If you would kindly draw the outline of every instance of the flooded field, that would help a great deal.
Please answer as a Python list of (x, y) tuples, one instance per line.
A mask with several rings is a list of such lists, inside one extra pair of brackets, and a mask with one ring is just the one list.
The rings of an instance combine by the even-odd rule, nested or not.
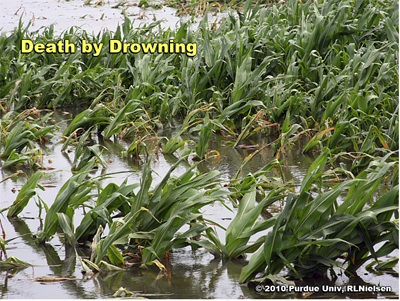
[[(107, 29), (113, 30), (123, 23), (125, 16), (133, 20), (136, 27), (156, 21), (161, 21), (161, 27), (165, 29), (169, 28), (174, 29), (178, 27), (181, 22), (185, 22), (192, 18), (191, 16), (184, 16), (180, 17), (176, 16), (176, 9), (164, 6), (160, 8), (151, 7), (138, 7), (138, 1), (126, 1), (124, 5), (118, 6), (125, 1), (112, 0), (104, 1), (104, 4), (96, 5), (97, 1), (93, 1), (88, 5), (84, 5), (85, 2), (76, 0), (70, 1), (59, 1), (55, 0), (35, 1), (18, 0), (16, 1), (2, 1), (0, 4), (0, 27), (1, 31), (9, 32), (15, 28), (21, 19), (26, 25), (30, 20), (32, 23), (30, 30), (34, 31), (54, 24), (55, 32), (59, 34), (73, 26), (79, 27), (90, 33), (98, 33), (102, 30)], [(209, 15), (210, 22), (214, 22), (221, 19), (223, 14), (217, 15)], [(152, 5), (158, 2), (150, 1)], [(200, 21), (200, 16), (195, 19)]]
[[(1, 298), (39, 298), (81, 298), (110, 298), (122, 287), (130, 291), (159, 299), (238, 298), (303, 298), (302, 293), (257, 293), (254, 284), (239, 284), (240, 272), (247, 262), (245, 259), (225, 260), (214, 256), (202, 248), (195, 251), (189, 247), (173, 250), (170, 254), (167, 275), (162, 275), (156, 267), (143, 270), (132, 268), (124, 271), (104, 272), (94, 276), (85, 276), (73, 248), (64, 244), (64, 235), (60, 232), (48, 243), (38, 245), (35, 240), (36, 233), (43, 228), (43, 212), (40, 218), (38, 206), (32, 201), (17, 219), (1, 219), (7, 239), (16, 238), (7, 244), (8, 255), (16, 257), (31, 264), (31, 267), (1, 272)], [(373, 273), (362, 267), (355, 277), (347, 277), (337, 269), (341, 276), (336, 279), (323, 279), (306, 281), (306, 285), (328, 285), (345, 286), (349, 284), (373, 286), (379, 285), (392, 286), (392, 293), (332, 293), (314, 294), (313, 297), (328, 298), (381, 298), (398, 296), (398, 264), (393, 272)], [(61, 186), (71, 177), (71, 161), (61, 150), (60, 130), (53, 140), (45, 148), (46, 154), (43, 158), (44, 165), (54, 170), (47, 170), (49, 177), (40, 184), (46, 189), (39, 192), (41, 198), (50, 206)], [(232, 148), (221, 135), (211, 140), (210, 148), (217, 150), (221, 155), (219, 159), (205, 162), (197, 167), (204, 172), (213, 169), (220, 170), (222, 182), (227, 181), (235, 175), (242, 161), (251, 151)], [(141, 163), (136, 160), (128, 161), (121, 157), (121, 152), (128, 147), (129, 143), (107, 141), (103, 143), (112, 152), (106, 155), (108, 166), (97, 173), (129, 172), (129, 183), (138, 183), (141, 178)], [(288, 155), (288, 164), (285, 170), (288, 181), (292, 180), (296, 184), (300, 184), (315, 156), (302, 155), (300, 148), (294, 148)], [(230, 205), (232, 212), (218, 202), (203, 209), (204, 217), (214, 221), (222, 226), (227, 227), (238, 211)], [(10, 206), (25, 182), (24, 177), (18, 177), (1, 183), (0, 188), (3, 209)], [(165, 156), (159, 152), (158, 159), (153, 161), (151, 165), (155, 174), (155, 184), (159, 181), (177, 160), (176, 156)], [(254, 173), (264, 164), (274, 158), (272, 149), (265, 148), (246, 168), (243, 173)], [(122, 183), (127, 174), (121, 173), (104, 182)], [(2, 169), (0, 181), (13, 174), (15, 169), (8, 170)], [(189, 166), (183, 162), (175, 171), (175, 175), (182, 174)], [(71, 116), (60, 115), (57, 119), (62, 131), (67, 123), (61, 121)], [(173, 129), (158, 133), (158, 137), (173, 136)], [(255, 136), (248, 144), (261, 144), (265, 141)], [(74, 224), (78, 225), (84, 215), (76, 214)], [(224, 232), (217, 228), (218, 233), (223, 241)], [(56, 279), (53, 281), (40, 281), (41, 278)], [(398, 251), (387, 257), (398, 256)], [(58, 277), (68, 279), (57, 281)], [(30, 170), (24, 170), (29, 176)], [(276, 207), (276, 212), (282, 210)]]
[[(217, 13), (222, 6), (211, 2), (204, 18), (198, 17), (207, 7), (206, 2), (181, 3), (178, 11), (153, 1), (19, 1), (0, 1), (0, 261), (0, 298), (11, 299), (32, 299), (140, 297), (161, 299), (324, 298), (399, 298), (398, 231), (399, 166), (398, 77), (398, 5), (395, 1), (303, 2), (295, 0), (255, 5), (250, 1), (234, 7), (238, 11)], [(82, 40), (105, 45), (96, 55), (81, 52), (22, 52), (22, 39), (44, 44), (66, 39), (79, 45)], [(110, 40), (140, 44), (142, 51), (110, 52)], [(194, 53), (167, 49), (172, 44), (196, 47)], [(177, 12), (188, 11), (189, 3), (195, 16), (176, 17)], [(166, 45), (164, 51), (151, 50), (155, 43)]]

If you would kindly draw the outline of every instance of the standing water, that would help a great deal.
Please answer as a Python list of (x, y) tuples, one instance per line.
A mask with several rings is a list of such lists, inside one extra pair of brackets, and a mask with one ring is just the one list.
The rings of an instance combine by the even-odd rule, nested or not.
[[(261, 294), (256, 291), (254, 286), (239, 283), (240, 270), (247, 264), (245, 259), (226, 260), (216, 257), (203, 249), (193, 250), (189, 247), (174, 250), (170, 253), (169, 270), (167, 276), (160, 273), (158, 268), (140, 269), (134, 267), (123, 271), (103, 272), (94, 276), (87, 276), (82, 273), (83, 269), (76, 257), (74, 249), (64, 245), (64, 236), (61, 232), (55, 235), (47, 244), (36, 244), (35, 235), (43, 226), (43, 216), (39, 218), (39, 209), (33, 201), (27, 206), (18, 219), (1, 219), (7, 239), (15, 238), (7, 244), (7, 253), (31, 264), (29, 268), (1, 271), (2, 282), (1, 289), (1, 298), (54, 298), (110, 298), (122, 287), (132, 292), (137, 292), (148, 297), (175, 299), (222, 298), (285, 298), (302, 297), (302, 293), (279, 293)], [(364, 266), (358, 272), (356, 278), (349, 278), (339, 271), (340, 277), (335, 280), (322, 279), (331, 288), (333, 284), (340, 286), (355, 284), (370, 286), (385, 285), (390, 286), (393, 290), (391, 294), (375, 293), (343, 293), (315, 294), (316, 297), (343, 298), (372, 298), (398, 295), (398, 265), (393, 273), (383, 272), (379, 274), (368, 272)], [(72, 175), (69, 159), (61, 151), (62, 142), (60, 138), (55, 138), (46, 147), (46, 155), (43, 159), (50, 168), (47, 172), (50, 176), (42, 185), (46, 190), (38, 192), (40, 196), (49, 206), (62, 185)], [(242, 161), (252, 151), (232, 148), (221, 135), (211, 140), (210, 148), (218, 151), (221, 155), (219, 160), (207, 161), (198, 167), (203, 171), (213, 169), (221, 170), (221, 181), (226, 181), (235, 175)], [(105, 156), (109, 164), (103, 172), (112, 173), (120, 171), (131, 171), (128, 178), (130, 183), (140, 182), (141, 168), (138, 162), (127, 162), (121, 155), (121, 150), (127, 148), (128, 143), (107, 141), (106, 147), (112, 152)], [(288, 181), (292, 180), (299, 184), (316, 156), (309, 156), (302, 154), (299, 148), (294, 148), (287, 156), (286, 176)], [(218, 202), (203, 208), (204, 217), (226, 227), (236, 214), (236, 209), (232, 207), (233, 213)], [(3, 208), (10, 206), (25, 181), (23, 176), (2, 182), (0, 186), (0, 193), (3, 197)], [(151, 164), (155, 175), (154, 185), (162, 178), (177, 158), (158, 153), (158, 159)], [(274, 158), (273, 150), (266, 148), (247, 166), (243, 173), (255, 172), (262, 166)], [(123, 173), (104, 181), (103, 188), (107, 182), (121, 183), (128, 176)], [(189, 166), (183, 162), (175, 171), (175, 175), (182, 174)], [(1, 180), (13, 174), (15, 170), (1, 169)], [(159, 137), (172, 135), (173, 131), (158, 132)], [(82, 216), (75, 215), (74, 224), (78, 225)], [(263, 143), (258, 137), (248, 143)], [(223, 241), (224, 231), (217, 231)], [(322, 285), (311, 281), (307, 285)], [(29, 174), (29, 170), (24, 171)]]
[[(338, 277), (305, 280), (296, 284), (313, 287), (326, 285), (328, 292), (310, 294), (302, 291), (282, 292), (274, 291), (260, 292), (255, 284), (241, 284), (238, 279), (242, 269), (248, 262), (250, 255), (237, 259), (226, 260), (214, 255), (202, 248), (195, 250), (190, 247), (175, 249), (169, 253), (169, 258), (163, 258), (167, 273), (162, 273), (155, 265), (141, 270), (137, 265), (127, 269), (88, 275), (77, 257), (89, 258), (90, 252), (84, 248), (77, 250), (65, 243), (67, 238), (61, 230), (48, 242), (38, 245), (35, 235), (44, 228), (45, 207), (39, 200), (35, 203), (33, 198), (18, 217), (7, 219), (5, 214), (0, 217), (8, 257), (13, 256), (31, 265), (23, 268), (4, 269), (0, 271), (1, 297), (13, 299), (74, 298), (84, 299), (97, 298), (111, 298), (123, 288), (122, 296), (134, 292), (139, 296), (162, 299), (237, 298), (303, 298), (309, 296), (313, 298), (398, 298), (398, 264), (391, 270), (379, 272), (368, 267), (368, 262), (361, 267), (353, 277), (344, 274), (340, 268), (334, 269)], [(183, 19), (175, 16), (175, 10), (164, 6), (160, 9), (121, 5), (121, 1), (107, 1), (101, 5), (93, 2), (83, 6), (83, 1), (4, 1), (0, 3), (0, 27), (2, 32), (11, 32), (21, 20), (25, 23), (32, 21), (31, 31), (38, 30), (43, 26), (55, 25), (55, 32), (60, 33), (74, 25), (96, 34), (103, 29), (114, 29), (123, 22), (125, 16), (134, 20), (135, 25), (162, 20), (163, 29), (178, 27), (180, 22), (185, 22), (189, 17)], [(42, 164), (45, 168), (46, 179), (38, 183), (43, 187), (43, 191), (37, 189), (40, 198), (50, 207), (63, 184), (73, 175), (71, 168), (74, 157), (73, 149), (62, 152), (63, 141), (62, 134), (71, 118), (76, 116), (72, 109), (68, 114), (61, 114), (63, 110), (56, 110), (53, 115), (59, 127), (51, 141), (44, 146)], [(141, 182), (144, 158), (127, 160), (124, 155), (131, 141), (123, 140), (104, 140), (92, 134), (94, 141), (110, 150), (103, 155), (108, 165), (96, 171), (91, 176), (98, 176), (105, 173), (113, 173), (113, 177), (102, 180), (102, 188), (111, 182), (120, 185), (126, 178), (128, 184)], [(199, 164), (196, 169), (202, 173), (215, 169), (221, 172), (219, 176), (222, 186), (227, 185), (236, 174), (246, 158), (255, 150), (251, 147), (234, 148), (222, 135), (214, 135), (209, 142), (209, 149), (215, 150), (218, 155)], [(306, 155), (302, 153), (304, 145), (297, 145), (285, 154), (284, 175), (287, 182), (292, 181), (295, 191), (306, 175), (317, 154)], [(12, 176), (20, 170), (29, 178), (34, 172), (26, 167), (17, 166), (12, 168), (0, 168), (0, 184), (1, 208), (9, 208), (27, 179), (23, 176)], [(216, 202), (202, 208), (203, 217), (226, 229), (238, 211), (228, 202)], [(153, 171), (153, 187), (161, 181), (178, 158), (158, 151), (157, 156), (152, 158), (151, 167)], [(276, 154), (272, 147), (266, 147), (243, 167), (242, 175), (254, 173), (274, 159)], [(347, 285), (369, 287), (390, 287), (389, 292), (343, 292), (330, 289), (336, 287), (346, 287)], [(248, 146), (263, 145), (267, 142), (261, 134), (241, 142)], [(173, 172), (174, 177), (181, 175), (191, 166), (183, 160)], [(158, 138), (165, 137), (169, 139), (179, 133), (173, 129), (157, 131)], [(285, 203), (281, 202), (270, 211), (271, 216), (282, 211)], [(79, 225), (84, 214), (74, 214), (73, 225)], [(219, 239), (224, 242), (224, 231), (215, 226)], [(389, 259), (399, 255), (397, 251), (385, 256)], [(216, 22), (219, 16), (209, 16), (209, 22)], [(383, 185), (378, 194), (382, 195), (387, 191)], [(251, 241), (258, 239), (256, 234)]]

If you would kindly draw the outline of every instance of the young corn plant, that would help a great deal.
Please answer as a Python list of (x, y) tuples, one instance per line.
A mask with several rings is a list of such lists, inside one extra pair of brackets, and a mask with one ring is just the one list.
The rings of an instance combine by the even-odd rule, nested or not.
[[(321, 185), (320, 179), (324, 174), (323, 170), (327, 159), (326, 151), (315, 160), (302, 183), (299, 193), (290, 193), (287, 198), (284, 210), (280, 213), (274, 216), (275, 221), (271, 226), (271, 230), (266, 234), (263, 246), (252, 256), (248, 265), (243, 268), (240, 277), (240, 282), (245, 282), (253, 278), (259, 273), (272, 276), (278, 274), (286, 267), (291, 273), (292, 277), (301, 278), (310, 277), (314, 274), (323, 273), (328, 269), (339, 264), (337, 260), (341, 257), (345, 258), (342, 268), (349, 272), (354, 272), (365, 262), (372, 259), (378, 263), (379, 258), (388, 254), (398, 247), (398, 228), (392, 218), (394, 213), (398, 211), (398, 199), (399, 195), (397, 179), (393, 179), (393, 185), (389, 191), (374, 202), (370, 204), (379, 186), (390, 171), (398, 169), (398, 164), (394, 162), (388, 162), (388, 156), (372, 161), (367, 169), (360, 173), (356, 178), (347, 180), (327, 190), (322, 190), (316, 197), (312, 192), (312, 187)], [(342, 194), (347, 190), (346, 196)]]
[(59, 217), (58, 213), (66, 215), (62, 217), (67, 217), (72, 221), (75, 209), (87, 201), (91, 199), (90, 193), (94, 187), (96, 179), (88, 179), (88, 174), (91, 172), (95, 165), (95, 161), (91, 160), (87, 165), (82, 168), (65, 183), (64, 184), (59, 191), (53, 203), (47, 212), (43, 230), (38, 233), (37, 240), (39, 243), (43, 243), (51, 238), (57, 231), (59, 225)]
[(207, 112), (199, 134), (199, 140), (195, 148), (197, 157), (201, 160), (205, 158), (205, 154), (206, 154), (209, 142), (210, 139), (212, 134), (213, 128), (213, 126), (209, 119), (209, 115), (208, 112)]
[(256, 191), (252, 190), (244, 195), (239, 204), (238, 212), (226, 230), (225, 237), (225, 244), (221, 242), (213, 228), (209, 227), (206, 231), (204, 235), (206, 239), (191, 242), (193, 245), (197, 245), (205, 248), (215, 255), (225, 258), (238, 258), (243, 257), (245, 253), (253, 253), (261, 246), (265, 238), (263, 235), (254, 242), (248, 243), (252, 236), (272, 226), (275, 219), (273, 218), (266, 220), (257, 221), (264, 207), (268, 205), (271, 201), (268, 197), (266, 197), (258, 203), (256, 203)]
[(29, 201), (33, 196), (37, 196), (40, 200), (40, 198), (36, 191), (36, 188), (45, 189), (40, 185), (38, 183), (39, 180), (44, 177), (44, 172), (38, 171), (32, 175), (22, 187), (17, 196), (13, 204), (8, 209), (8, 215), (7, 213), (8, 218), (13, 218), (18, 216), (18, 214), (22, 212), (29, 202)]
[[(225, 258), (241, 258), (247, 253), (254, 253), (263, 243), (265, 239), (265, 235), (260, 235), (263, 231), (271, 227), (275, 222), (276, 218), (271, 216), (266, 219), (262, 218), (262, 213), (265, 213), (265, 209), (277, 201), (281, 200), (287, 195), (290, 185), (285, 184), (275, 178), (267, 176), (267, 173), (276, 168), (281, 169), (280, 163), (275, 159), (264, 167), (253, 174), (249, 174), (241, 179), (233, 178), (229, 189), (232, 191), (226, 195), (238, 209), (236, 215), (225, 231), (225, 243), (222, 242), (212, 227), (209, 227), (203, 235), (207, 239), (193, 241), (191, 245), (197, 245), (205, 248), (215, 255)], [(259, 235), (258, 239), (249, 243), (253, 235)], [(242, 166), (246, 164), (245, 161)]]
[(100, 163), (104, 167), (108, 166), (102, 156), (103, 150), (108, 150), (103, 146), (98, 144), (90, 145), (86, 145), (86, 144), (91, 133), (91, 129), (87, 129), (89, 130), (81, 136), (79, 140), (78, 144), (75, 150), (75, 154), (71, 169), (73, 171), (78, 171), (87, 166), (93, 159), (96, 163)]
[(41, 165), (42, 157), (42, 152), (37, 143), (41, 147), (54, 135), (55, 125), (47, 125), (50, 121), (52, 113), (49, 113), (42, 117), (39, 110), (31, 109), (23, 112), (17, 115), (13, 112), (7, 113), (1, 120), (2, 132), (0, 135), (0, 139), (2, 143), (0, 158), (4, 158), (6, 160), (2, 167), (11, 167), (26, 162), (31, 166)]
[[(63, 133), (67, 138), (65, 146), (74, 139), (78, 144), (73, 164), (76, 173), (60, 190), (46, 217), (44, 231), (37, 236), (40, 242), (46, 241), (61, 227), (68, 242), (74, 246), (87, 240), (92, 241), (92, 261), (82, 260), (86, 265), (97, 264), (109, 269), (105, 257), (114, 265), (123, 265), (117, 246), (123, 245), (138, 254), (144, 264), (160, 261), (163, 255), (174, 247), (189, 245), (201, 245), (227, 258), (236, 258), (260, 248), (242, 272), (241, 281), (247, 281), (260, 271), (273, 276), (288, 267), (297, 278), (323, 270), (337, 263), (337, 259), (343, 257), (347, 271), (354, 271), (367, 260), (377, 260), (397, 247), (397, 226), (391, 218), (396, 209), (398, 165), (398, 3), (394, 1), (341, 1), (329, 0), (320, 2), (289, 0), (283, 5), (279, 3), (251, 9), (252, 1), (246, 1), (242, 12), (229, 16), (211, 28), (206, 17), (194, 31), (188, 22), (176, 30), (162, 30), (159, 22), (137, 28), (128, 18), (113, 32), (106, 30), (95, 36), (75, 27), (55, 37), (53, 26), (32, 34), (21, 22), (13, 33), (0, 33), (0, 109), (4, 114), (1, 119), (0, 152), (6, 168), (26, 162), (32, 167), (41, 161), (41, 144), (45, 143), (54, 129), (47, 124), (51, 116), (41, 117), (32, 109), (15, 116), (15, 111), (34, 106), (39, 108), (90, 105), (71, 121)], [(146, 165), (141, 184), (107, 185), (103, 190), (98, 179), (88, 179), (88, 174), (98, 162), (102, 163), (100, 145), (84, 145), (94, 130), (106, 139), (113, 137), (134, 139), (128, 150), (130, 156), (149, 155), (156, 128), (175, 124), (177, 118), (183, 120), (179, 134), (165, 144), (164, 153), (173, 154), (186, 143), (179, 138), (186, 132), (199, 132), (196, 154), (201, 160), (206, 157), (209, 139), (217, 128), (227, 134), (235, 147), (254, 132), (273, 138), (277, 161), (303, 136), (309, 136), (303, 152), (323, 152), (312, 166), (298, 191), (287, 183), (266, 177), (267, 168), (239, 179), (243, 167), (259, 150), (248, 156), (232, 181), (230, 197), (240, 210), (228, 228), (225, 243), (220, 242), (214, 231), (203, 222), (200, 209), (222, 195), (211, 186), (218, 172), (195, 175), (192, 168), (179, 178), (172, 178), (170, 172), (153, 190), (151, 169)], [(21, 54), (21, 39), (29, 39), (36, 43), (67, 39), (76, 44), (83, 40), (105, 44), (102, 53), (96, 57), (77, 52), (72, 54)], [(193, 57), (183, 54), (108, 53), (110, 39), (143, 43), (162, 42), (197, 43), (197, 55)], [(324, 182), (334, 171), (323, 171), (328, 157), (328, 148), (331, 159), (340, 158), (351, 162), (350, 179), (329, 188)], [(34, 174), (8, 212), (16, 217), (33, 195), (39, 174)], [(279, 199), (287, 201), (284, 211), (265, 221), (257, 220), (262, 208)], [(81, 205), (89, 209), (81, 225), (74, 230), (73, 213)], [(381, 181), (392, 182), (389, 193), (375, 196)], [(199, 3), (186, 4), (204, 12), (206, 2)], [(264, 234), (255, 243), (250, 240), (255, 233)], [(205, 232), (206, 240), (189, 239)]]
[[(207, 227), (202, 221), (202, 215), (199, 210), (204, 206), (219, 199), (220, 193), (215, 189), (203, 190), (218, 183), (214, 180), (218, 174), (217, 170), (205, 174), (197, 175), (193, 172), (195, 165), (178, 178), (171, 178), (171, 174), (184, 158), (180, 158), (177, 163), (173, 165), (167, 174), (154, 189), (150, 189), (152, 181), (152, 173), (148, 162), (145, 166), (139, 190), (136, 194), (122, 197), (130, 208), (129, 212), (125, 215), (126, 211), (121, 211), (120, 217), (107, 224), (110, 228), (108, 235), (100, 240), (96, 245), (96, 251), (92, 261), (98, 265), (113, 245), (128, 245), (128, 249), (133, 251), (141, 256), (143, 265), (161, 261), (163, 255), (175, 246), (181, 247), (188, 244), (187, 239), (196, 236)], [(189, 230), (178, 236), (177, 231), (186, 225), (190, 225)], [(121, 195), (113, 201), (116, 202), (121, 201)], [(99, 212), (101, 206), (97, 206), (94, 210)]]
[(89, 108), (85, 110), (79, 114), (70, 122), (68, 126), (64, 131), (64, 136), (69, 137), (79, 129), (88, 130), (96, 126), (98, 127), (98, 132), (103, 131), (99, 128), (103, 128), (110, 123), (110, 113), (106, 106), (100, 104), (93, 109)]

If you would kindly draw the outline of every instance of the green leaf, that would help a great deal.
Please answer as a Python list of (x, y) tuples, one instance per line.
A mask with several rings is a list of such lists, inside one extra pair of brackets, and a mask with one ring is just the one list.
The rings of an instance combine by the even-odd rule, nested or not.
[(39, 180), (43, 177), (44, 173), (42, 171), (38, 171), (33, 174), (23, 186), (19, 192), (12, 206), (11, 206), (7, 215), (10, 218), (15, 217), (20, 213), (23, 211), (23, 210), (27, 205), (30, 199), (35, 195), (36, 195), (36, 188)]
[(113, 265), (120, 266), (124, 266), (125, 264), (123, 257), (121, 253), (116, 247), (115, 245), (111, 245), (108, 249), (107, 251), (107, 255), (110, 261)]
[(69, 216), (64, 213), (57, 212), (58, 220), (58, 222), (66, 237), (68, 241), (72, 246), (76, 246), (77, 245), (77, 241), (74, 234), (72, 222)]

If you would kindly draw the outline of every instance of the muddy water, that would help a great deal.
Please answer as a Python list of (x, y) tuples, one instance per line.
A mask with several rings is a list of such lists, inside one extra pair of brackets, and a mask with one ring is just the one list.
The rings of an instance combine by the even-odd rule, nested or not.
[[(84, 5), (85, 1), (81, 0), (74, 0), (70, 1), (60, 0), (2, 0), (0, 3), (0, 31), (8, 32), (14, 29), (18, 24), (21, 19), (25, 25), (32, 21), (30, 30), (33, 31), (37, 30), (44, 26), (54, 25), (55, 34), (59, 34), (73, 26), (81, 27), (90, 33), (97, 33), (104, 29), (116, 30), (117, 26), (123, 23), (125, 16), (134, 21), (134, 25), (138, 26), (156, 21), (162, 21), (161, 27), (165, 29), (169, 28), (173, 29), (180, 25), (180, 21), (185, 22), (192, 17), (177, 17), (175, 9), (168, 7), (163, 7), (160, 9), (150, 7), (144, 8), (137, 7), (139, 1), (130, 0), (124, 5), (117, 7), (121, 0), (105, 0), (103, 5), (95, 5), (101, 1), (95, 0), (90, 1), (90, 5)], [(213, 15), (209, 15), (209, 21), (212, 22), (221, 19), (221, 14), (217, 16)], [(152, 4), (158, 2), (152, 1), (148, 2)]]
[[(21, 271), (0, 272), (0, 293), (2, 298), (110, 298), (120, 287), (158, 298), (187, 298), (191, 299), (204, 298), (284, 298), (305, 297), (300, 294), (270, 294), (256, 293), (253, 286), (243, 285), (238, 282), (241, 268), (245, 265), (246, 260), (237, 260), (223, 261), (203, 250), (192, 251), (189, 247), (175, 250), (171, 253), (169, 269), (170, 273), (166, 276), (160, 275), (156, 267), (146, 270), (130, 269), (122, 272), (102, 273), (93, 277), (83, 276), (81, 264), (76, 259), (74, 249), (64, 247), (62, 234), (58, 234), (46, 245), (35, 244), (34, 236), (43, 226), (37, 205), (32, 200), (17, 220), (9, 220), (5, 217), (0, 217), (6, 233), (6, 239), (16, 238), (7, 244), (8, 255), (17, 257), (34, 265)], [(48, 145), (43, 149), (45, 166), (55, 168), (47, 171), (48, 177), (42, 184), (46, 186), (45, 191), (39, 191), (39, 195), (48, 205), (52, 203), (62, 184), (72, 175), (70, 171), (74, 153), (61, 153), (62, 140), (59, 136), (67, 123), (60, 123), (60, 130)], [(235, 175), (242, 161), (251, 151), (234, 149), (223, 137), (218, 136), (210, 141), (210, 148), (218, 151), (221, 155), (219, 160), (208, 160), (197, 169), (204, 171), (215, 168), (221, 171), (221, 179), (225, 181)], [(105, 169), (100, 169), (97, 174), (105, 172), (129, 171), (129, 173), (121, 173), (108, 180), (120, 184), (127, 176), (130, 183), (140, 182), (141, 164), (134, 160), (128, 162), (122, 158), (121, 152), (129, 147), (129, 141), (101, 141), (111, 152), (104, 157), (109, 164)], [(388, 295), (398, 295), (398, 267), (391, 273), (373, 274), (362, 267), (354, 279), (343, 275), (334, 280), (318, 279), (316, 284), (342, 285), (353, 284), (390, 285), (394, 292)], [(288, 180), (292, 179), (296, 183), (300, 183), (315, 157), (301, 154), (301, 148), (293, 148), (287, 155), (287, 165), (285, 173)], [(16, 194), (25, 182), (24, 176), (7, 180), (0, 184), (1, 207), (10, 206), (15, 199)], [(235, 214), (226, 209), (222, 204), (216, 203), (203, 209), (205, 218), (211, 219), (226, 227)], [(154, 171), (154, 185), (162, 178), (177, 158), (159, 153), (158, 160), (154, 160), (152, 164)], [(265, 149), (245, 166), (244, 173), (254, 172), (274, 158), (272, 149)], [(389, 296), (378, 294), (349, 294), (345, 295), (332, 293), (312, 296), (326, 298), (372, 298)], [(34, 277), (64, 277), (72, 279), (66, 281), (45, 283), (33, 281)], [(250, 144), (261, 144), (266, 141), (260, 137), (255, 137), (244, 142)], [(183, 162), (176, 170), (175, 174), (182, 174), (189, 166)], [(16, 170), (1, 170), (0, 180), (12, 174)], [(158, 133), (160, 137), (174, 135), (174, 131), (170, 130)], [(74, 224), (78, 226), (81, 215), (75, 214)], [(61, 121), (69, 116), (55, 115), (56, 119)], [(218, 231), (219, 234), (223, 240), (223, 231)], [(15, 187), (17, 192), (12, 192)], [(335, 271), (340, 274), (340, 270)]]
[[(254, 287), (239, 284), (238, 280), (241, 268), (246, 264), (244, 260), (223, 261), (203, 250), (193, 251), (189, 248), (174, 250), (170, 258), (170, 276), (160, 276), (157, 269), (141, 270), (132, 269), (121, 272), (102, 273), (94, 277), (82, 276), (82, 268), (76, 259), (74, 250), (64, 247), (62, 235), (57, 235), (46, 245), (37, 245), (33, 237), (43, 226), (37, 206), (32, 200), (17, 220), (9, 220), (4, 216), (0, 216), (6, 235), (6, 239), (16, 238), (7, 244), (8, 255), (17, 257), (34, 265), (26, 269), (12, 272), (0, 271), (0, 297), (16, 299), (73, 298), (109, 298), (121, 287), (146, 294), (156, 294), (155, 298), (285, 298), (304, 297), (300, 294), (268, 294), (256, 293)], [(113, 30), (125, 20), (122, 11), (125, 7), (113, 8), (119, 1), (110, 0), (99, 6), (93, 6), (98, 1), (91, 1), (93, 5), (85, 6), (81, 0), (66, 1), (40, 0), (2, 0), (0, 4), (0, 32), (10, 31), (17, 26), (20, 19), (25, 23), (32, 21), (31, 31), (55, 23), (55, 32), (60, 33), (73, 25), (79, 26), (90, 32), (98, 32), (106, 27)], [(45, 191), (39, 191), (40, 197), (50, 206), (61, 186), (72, 174), (70, 170), (73, 153), (61, 153), (62, 138), (56, 136), (44, 149), (44, 165), (48, 167)], [(202, 172), (215, 168), (221, 171), (221, 178), (226, 181), (235, 175), (242, 161), (251, 152), (244, 150), (233, 149), (221, 136), (211, 141), (210, 148), (218, 150), (221, 155), (219, 160), (203, 163), (198, 167)], [(116, 142), (104, 141), (104, 145), (112, 152), (105, 157), (109, 164), (103, 172), (130, 171), (116, 175), (109, 180), (119, 184), (128, 176), (129, 182), (134, 183), (140, 180), (141, 165), (136, 161), (125, 161), (120, 154), (129, 146), (129, 142), (120, 141)], [(398, 265), (393, 273), (384, 272), (378, 275), (367, 271), (363, 266), (359, 271), (357, 276), (351, 279), (343, 275), (336, 280), (319, 280), (318, 284), (326, 283), (340, 285), (353, 284), (390, 285), (394, 292), (388, 295), (398, 296)], [(163, 28), (176, 27), (181, 20), (175, 16), (175, 10), (165, 7), (160, 10), (150, 8), (146, 10), (133, 6), (126, 10), (127, 16), (135, 21), (136, 25), (157, 20), (164, 20)], [(285, 176), (299, 184), (315, 157), (302, 155), (299, 148), (294, 148), (287, 154), (288, 164), (285, 170)], [(10, 206), (14, 201), (19, 190), (25, 182), (25, 178), (22, 176), (0, 183), (1, 209)], [(217, 203), (204, 209), (204, 216), (226, 227), (235, 215), (221, 204)], [(159, 155), (159, 159), (153, 162), (154, 176), (154, 183), (157, 183), (177, 159), (172, 156)], [(254, 172), (273, 158), (273, 150), (266, 149), (244, 167), (243, 173)], [(358, 294), (327, 294), (319, 297), (328, 298), (373, 298), (386, 296), (373, 294), (362, 295)], [(60, 282), (43, 283), (30, 280), (36, 277), (65, 277), (76, 279)], [(0, 169), (0, 181), (16, 171)], [(182, 174), (188, 167), (183, 163), (175, 170), (175, 174)], [(265, 143), (260, 137), (247, 140), (248, 144)], [(174, 131), (167, 131), (158, 135), (170, 136)], [(80, 217), (77, 213), (73, 224), (78, 225)], [(61, 124), (60, 134), (66, 124)], [(223, 230), (217, 233), (223, 238)], [(29, 175), (31, 170), (23, 170)]]

